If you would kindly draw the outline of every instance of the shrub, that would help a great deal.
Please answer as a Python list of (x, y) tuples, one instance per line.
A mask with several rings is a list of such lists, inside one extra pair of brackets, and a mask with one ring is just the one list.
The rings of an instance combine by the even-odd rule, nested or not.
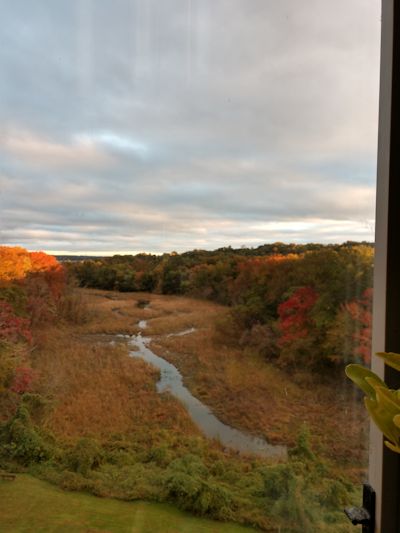
[(199, 515), (220, 519), (228, 519), (232, 517), (233, 498), (227, 489), (210, 478), (208, 470), (199, 458), (190, 454), (188, 454), (183, 457), (172, 462), (168, 469), (164, 485), (167, 494), (167, 498), (182, 509), (187, 510)]
[(277, 500), (272, 510), (274, 515), (283, 519), (287, 527), (287, 531), (300, 531), (303, 533), (316, 533), (315, 525), (313, 517), (310, 512), (310, 506), (307, 500), (307, 494), (305, 494), (303, 485), (299, 477), (292, 477), (289, 482), (287, 493)]
[(187, 510), (199, 515), (222, 519), (228, 519), (232, 517), (232, 498), (227, 489), (214, 482), (205, 480), (199, 477), (192, 476), (183, 472), (173, 472), (166, 478), (165, 487), (167, 491), (168, 498), (182, 509)]
[(291, 483), (293, 482), (294, 474), (290, 464), (279, 464), (275, 466), (268, 467), (262, 470), (262, 474), (264, 485), (264, 495), (274, 500), (277, 500), (282, 497), (286, 497), (289, 493)]
[(8, 341), (15, 343), (19, 341), (24, 341), (31, 342), (32, 338), (29, 321), (28, 319), (19, 317), (15, 314), (14, 310), (10, 304), (4, 301), (0, 300), (0, 342)]
[(295, 446), (289, 452), (290, 457), (294, 458), (295, 457), (299, 459), (308, 460), (314, 460), (315, 458), (310, 446), (310, 432), (308, 427), (305, 423), (301, 428), (299, 433), (297, 437), (297, 441)]
[(67, 466), (73, 471), (85, 475), (90, 471), (98, 467), (103, 462), (103, 453), (97, 442), (89, 438), (80, 438), (71, 451), (67, 455)]
[(346, 486), (339, 480), (328, 480), (325, 490), (321, 491), (320, 500), (321, 504), (334, 510), (339, 508), (344, 505), (345, 505), (348, 500), (348, 492)]
[(50, 458), (52, 453), (51, 447), (45, 441), (33, 424), (27, 406), (23, 403), (21, 403), (14, 417), (2, 428), (0, 440), (3, 444), (3, 451), (12, 458), (25, 465), (35, 462), (39, 462), (44, 461)]

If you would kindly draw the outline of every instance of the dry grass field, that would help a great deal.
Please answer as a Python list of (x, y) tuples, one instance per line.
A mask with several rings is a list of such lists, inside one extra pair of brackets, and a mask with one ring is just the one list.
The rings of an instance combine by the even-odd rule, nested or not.
[[(350, 465), (362, 465), (366, 460), (366, 444), (367, 419), (363, 405), (353, 387), (345, 378), (339, 382), (328, 376), (320, 377), (308, 373), (289, 375), (256, 355), (224, 344), (215, 332), (214, 322), (227, 312), (226, 308), (207, 302), (178, 297), (175, 302), (167, 296), (156, 297), (157, 307), (170, 311), (172, 306), (175, 312), (150, 322), (146, 334), (154, 336), (152, 348), (155, 353), (167, 359), (180, 369), (186, 384), (193, 394), (210, 406), (220, 419), (236, 427), (264, 437), (272, 443), (293, 445), (302, 425), (306, 423), (311, 432), (314, 448), (325, 457)], [(165, 332), (179, 332), (193, 326), (197, 330), (189, 335), (165, 337)]]
[[(76, 325), (46, 332), (37, 365), (43, 384), (53, 399), (54, 405), (44, 424), (57, 434), (68, 436), (85, 434), (99, 436), (148, 429), (167, 428), (195, 435), (198, 431), (179, 402), (167, 394), (158, 394), (155, 387), (158, 372), (141, 360), (128, 358), (128, 349), (124, 342), (114, 346), (99, 344), (96, 335), (135, 334), (139, 332), (139, 321), (147, 320), (147, 327), (142, 333), (152, 338), (151, 349), (178, 367), (184, 378), (185, 385), (223, 421), (233, 426), (264, 437), (272, 443), (293, 445), (301, 425), (307, 424), (311, 432), (314, 449), (339, 464), (353, 466), (355, 474), (365, 459), (365, 415), (360, 401), (355, 401), (351, 387), (343, 380), (343, 386), (339, 387), (327, 377), (322, 384), (318, 377), (307, 374), (290, 376), (257, 356), (224, 344), (215, 333), (214, 324), (228, 309), (210, 302), (181, 297), (138, 293), (121, 293), (82, 289), (81, 293), (87, 303), (90, 320)], [(172, 335), (191, 328), (196, 328), (192, 333), (180, 336)]]
[[(117, 303), (105, 296), (88, 294), (89, 311), (93, 316), (86, 324), (46, 330), (42, 335), (35, 363), (40, 379), (38, 391), (51, 400), (51, 407), (41, 422), (42, 426), (62, 437), (94, 436), (107, 438), (113, 434), (128, 434), (134, 431), (148, 431), (150, 435), (155, 430), (166, 429), (197, 435), (198, 431), (179, 402), (169, 395), (161, 395), (157, 393), (155, 385), (159, 377), (158, 371), (141, 360), (129, 357), (126, 343), (109, 344), (110, 338), (92, 334), (101, 333), (137, 332), (136, 322), (143, 310), (136, 310), (136, 302), (130, 298)], [(133, 312), (125, 317), (124, 307)], [(121, 308), (121, 313), (112, 310), (117, 306)]]

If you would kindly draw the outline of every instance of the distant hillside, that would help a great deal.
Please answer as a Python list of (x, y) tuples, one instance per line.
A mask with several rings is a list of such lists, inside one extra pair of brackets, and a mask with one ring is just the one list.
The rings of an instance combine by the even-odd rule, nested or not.
[(143, 252), (134, 255), (128, 254), (116, 254), (113, 256), (100, 256), (76, 255), (72, 254), (68, 255), (55, 255), (56, 259), (61, 262), (68, 262), (110, 259), (112, 263), (119, 260), (123, 261), (129, 258), (144, 257), (148, 256), (159, 257), (170, 255), (180, 255), (187, 258), (194, 257), (199, 259), (210, 257), (217, 255), (226, 256), (262, 256), (278, 254), (283, 255), (287, 255), (293, 253), (300, 254), (309, 251), (317, 251), (323, 249), (328, 249), (337, 250), (362, 245), (373, 248), (375, 243), (364, 241), (360, 242), (352, 241), (347, 241), (341, 244), (332, 244), (310, 243), (301, 244), (277, 242), (264, 244), (257, 247), (246, 247), (234, 248), (230, 246), (220, 248), (213, 250), (194, 249), (186, 252), (179, 253), (172, 251), (168, 254), (161, 254), (157, 255)]
[(105, 256), (97, 256), (77, 255), (55, 255), (54, 257), (60, 262), (73, 262), (77, 261), (94, 260), (99, 260), (104, 259)]

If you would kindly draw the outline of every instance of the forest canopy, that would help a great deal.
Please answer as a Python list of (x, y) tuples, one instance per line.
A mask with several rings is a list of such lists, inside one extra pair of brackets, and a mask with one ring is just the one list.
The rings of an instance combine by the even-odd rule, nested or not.
[(368, 363), (370, 358), (370, 341), (372, 293), (373, 244), (347, 242), (340, 245), (305, 244), (301, 245), (278, 243), (268, 244), (255, 248), (235, 249), (228, 247), (213, 251), (195, 250), (179, 254), (174, 252), (160, 256), (148, 254), (124, 255), (65, 263), (69, 270), (77, 279), (80, 286), (84, 287), (123, 291), (142, 291), (191, 296), (211, 300), (231, 307), (229, 318), (216, 326), (226, 342), (232, 342), (262, 354), (269, 359), (275, 359), (280, 366), (319, 368), (327, 365), (347, 363), (351, 361)]

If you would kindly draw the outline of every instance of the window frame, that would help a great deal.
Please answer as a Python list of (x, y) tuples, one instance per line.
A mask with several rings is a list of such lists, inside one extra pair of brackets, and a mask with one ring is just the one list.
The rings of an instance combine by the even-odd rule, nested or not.
[[(400, 229), (400, 5), (393, 0), (382, 0), (381, 59), (380, 78), (378, 152), (374, 284), (373, 329), (372, 349), (374, 353), (380, 351), (400, 352), (400, 243), (396, 241), (397, 233)], [(375, 533), (398, 533), (400, 529), (400, 456), (384, 447), (382, 433), (371, 423), (370, 435), (369, 480), (377, 495), (376, 522)], [(400, 374), (386, 366), (377, 357), (373, 357), (372, 369), (385, 380), (390, 387), (400, 388)]]

